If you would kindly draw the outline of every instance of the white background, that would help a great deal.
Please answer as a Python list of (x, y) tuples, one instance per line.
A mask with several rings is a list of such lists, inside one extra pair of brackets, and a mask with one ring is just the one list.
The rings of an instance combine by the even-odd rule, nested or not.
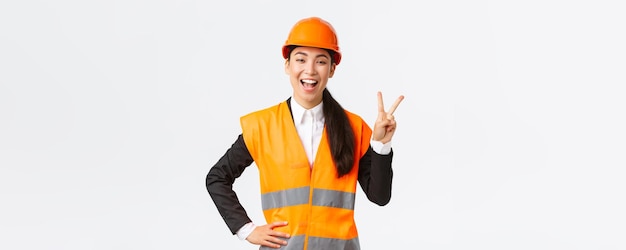
[[(240, 115), (283, 101), (292, 93), (279, 51), (292, 25), (301, 18), (317, 15), (331, 22), (337, 30), (344, 58), (327, 87), (342, 104), (372, 124), (376, 114), (376, 91), (382, 90), (388, 107), (399, 94), (407, 96), (396, 112), (398, 130), (394, 139), (394, 186), (392, 202), (383, 208), (368, 202), (359, 189), (356, 211), (362, 249), (551, 249), (626, 249), (626, 120), (625, 116), (626, 10), (619, 1), (330, 1), (206, 1), (173, 0), (63, 1), (1, 1), (0, 15), (0, 249), (258, 249), (230, 234), (204, 187), (206, 173), (238, 136)], [(256, 167), (250, 167), (234, 185), (241, 200), (256, 223), (262, 223)]]

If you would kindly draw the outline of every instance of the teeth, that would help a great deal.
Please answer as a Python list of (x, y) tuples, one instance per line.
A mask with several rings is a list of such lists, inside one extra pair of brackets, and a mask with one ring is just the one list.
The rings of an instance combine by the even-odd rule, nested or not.
[(316, 84), (317, 82), (318, 81), (308, 79), (307, 79), (300, 80), (304, 83), (309, 84)]

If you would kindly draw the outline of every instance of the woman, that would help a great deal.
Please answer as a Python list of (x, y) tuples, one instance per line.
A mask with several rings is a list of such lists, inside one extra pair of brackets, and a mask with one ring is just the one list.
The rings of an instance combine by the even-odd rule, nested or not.
[[(299, 20), (293, 27), (283, 47), (282, 53), (285, 60), (285, 72), (289, 77), (293, 92), (292, 96), (276, 105), (256, 111), (241, 117), (242, 132), (234, 143), (210, 170), (206, 178), (206, 187), (216, 206), (232, 233), (264, 249), (269, 248), (294, 249), (360, 249), (357, 230), (354, 219), (354, 207), (357, 181), (371, 202), (384, 206), (390, 201), (392, 178), (392, 159), (391, 140), (396, 129), (393, 113), (404, 97), (400, 96), (388, 111), (384, 110), (382, 94), (378, 91), (378, 115), (373, 130), (357, 115), (343, 109), (325, 87), (341, 60), (341, 56), (334, 28), (326, 21), (316, 16)], [(234, 182), (253, 161), (259, 169), (263, 213), (267, 224), (257, 225), (251, 221), (232, 188)]]

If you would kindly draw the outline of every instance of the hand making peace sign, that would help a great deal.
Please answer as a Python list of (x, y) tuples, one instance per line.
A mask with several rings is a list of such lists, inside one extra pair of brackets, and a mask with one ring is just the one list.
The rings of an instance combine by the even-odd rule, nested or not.
[(384, 143), (390, 142), (396, 129), (396, 123), (393, 114), (396, 109), (404, 98), (403, 94), (399, 96), (391, 107), (388, 112), (385, 113), (383, 101), (382, 94), (380, 91), (377, 93), (378, 97), (378, 115), (374, 127), (373, 132), (372, 139)]

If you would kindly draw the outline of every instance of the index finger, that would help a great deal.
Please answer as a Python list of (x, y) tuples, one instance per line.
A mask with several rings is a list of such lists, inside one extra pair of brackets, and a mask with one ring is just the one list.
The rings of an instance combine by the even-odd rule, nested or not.
[(383, 101), (382, 94), (379, 90), (377, 94), (378, 100), (378, 111), (380, 112), (384, 112), (384, 106)]
[(270, 224), (269, 225), (271, 229), (273, 229), (277, 227), (282, 227), (288, 225), (288, 222), (286, 221), (277, 221), (279, 222), (274, 222)]
[(392, 115), (395, 111), (399, 105), (400, 103), (404, 98), (403, 94), (402, 96), (401, 94), (396, 100), (395, 102), (390, 109), (388, 113), (388, 115)]

